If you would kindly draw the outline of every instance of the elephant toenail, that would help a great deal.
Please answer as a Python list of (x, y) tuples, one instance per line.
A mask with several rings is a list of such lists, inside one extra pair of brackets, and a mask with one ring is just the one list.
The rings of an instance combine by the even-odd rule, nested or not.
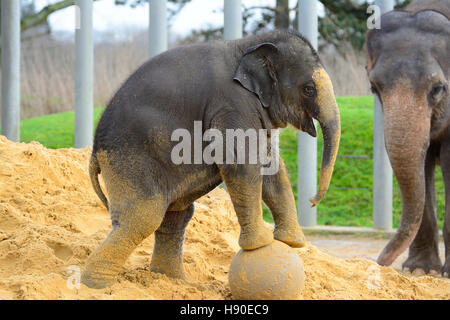
[(412, 273), (415, 276), (422, 276), (426, 274), (424, 270), (420, 268), (415, 269)]

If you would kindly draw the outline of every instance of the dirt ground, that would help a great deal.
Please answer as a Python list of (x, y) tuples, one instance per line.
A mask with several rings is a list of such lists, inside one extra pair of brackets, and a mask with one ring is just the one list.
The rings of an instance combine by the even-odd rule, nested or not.
[[(338, 257), (344, 259), (349, 259), (362, 258), (375, 261), (384, 247), (388, 242), (388, 240), (375, 239), (370, 237), (355, 236), (347, 235), (311, 235), (307, 237), (309, 241), (319, 249), (327, 253), (332, 256)], [(407, 258), (408, 253), (406, 250), (392, 265), (393, 268), (401, 272), (402, 270), (402, 264)], [(441, 261), (445, 261), (445, 249), (444, 244), (441, 240), (439, 247)]]
[[(103, 240), (111, 229), (111, 223), (107, 212), (93, 191), (87, 172), (90, 149), (68, 149), (50, 150), (37, 143), (25, 144), (12, 143), (0, 135), (0, 299), (232, 299), (228, 283), (228, 271), (231, 261), (238, 250), (239, 226), (228, 195), (223, 189), (217, 189), (197, 201), (195, 214), (187, 229), (184, 262), (189, 281), (171, 279), (163, 275), (150, 272), (149, 267), (153, 246), (153, 237), (149, 237), (130, 256), (118, 278), (117, 283), (106, 289), (95, 290), (78, 283), (79, 275), (88, 256)], [(303, 261), (306, 278), (302, 299), (450, 299), (450, 280), (437, 277), (405, 275), (390, 267), (380, 267), (373, 260), (384, 245), (385, 240), (337, 238), (311, 236), (306, 247), (295, 250)], [(405, 257), (401, 257), (394, 267), (398, 267)]]

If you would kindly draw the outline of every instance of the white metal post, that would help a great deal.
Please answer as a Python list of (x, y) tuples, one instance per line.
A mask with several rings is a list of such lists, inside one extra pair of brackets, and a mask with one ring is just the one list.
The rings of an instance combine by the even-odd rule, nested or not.
[(93, 140), (93, 85), (94, 81), (93, 68), (94, 51), (93, 53), (93, 2), (90, 0), (76, 0), (75, 4), (77, 8), (76, 12), (81, 16), (77, 17), (80, 26), (76, 26), (75, 38), (76, 42), (76, 57), (75, 80), (75, 148), (83, 148), (87, 146), (92, 146)]
[(242, 0), (224, 0), (224, 40), (232, 40), (241, 38), (243, 34), (242, 17)]
[[(393, 215), (392, 211), (393, 193), (393, 177), (392, 170), (385, 146), (383, 116), (381, 104), (377, 96), (375, 94), (374, 113), (373, 152), (374, 156), (373, 173), (373, 219), (374, 227), (379, 229), (388, 230), (392, 229), (392, 223)], [(381, 8), (381, 14), (393, 10), (393, 0), (379, 0), (376, 4)]]
[(1, 52), (1, 65), (2, 87), (1, 91), (2, 111), (2, 134), (12, 141), (20, 142), (20, 1), (14, 0), (1, 0), (1, 37), (2, 45)]
[(167, 0), (150, 0), (149, 3), (149, 47), (150, 58), (151, 58), (167, 50), (168, 49), (167, 22)]
[[(315, 226), (317, 223), (317, 213), (316, 208), (312, 208), (309, 198), (315, 195), (317, 190), (317, 139), (310, 136), (306, 133), (300, 132), (298, 135), (298, 178), (297, 182), (298, 212), (298, 217), (300, 225), (305, 226)], [(317, 0), (301, 0), (299, 3), (299, 32), (303, 34), (311, 43), (317, 50), (318, 42), (318, 25)]]

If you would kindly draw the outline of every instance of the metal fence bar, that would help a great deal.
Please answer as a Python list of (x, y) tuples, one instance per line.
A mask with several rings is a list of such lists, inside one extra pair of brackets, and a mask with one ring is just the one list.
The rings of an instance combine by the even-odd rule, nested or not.
[(1, 122), (2, 130), (2, 134), (12, 141), (20, 142), (20, 1), (14, 0), (1, 0), (1, 39), (2, 43), (1, 58), (1, 63), (2, 87), (1, 91), (2, 107), (2, 117)]
[[(374, 155), (373, 174), (373, 219), (374, 227), (379, 229), (388, 230), (392, 229), (393, 217), (393, 211), (392, 207), (393, 197), (393, 177), (391, 165), (385, 148), (383, 114), (380, 101), (375, 94), (374, 113), (374, 118), (373, 151)], [(379, 0), (375, 3), (380, 7), (382, 14), (393, 9), (393, 0)]]
[(75, 138), (74, 140), (75, 148), (83, 148), (87, 146), (92, 146), (93, 140), (93, 85), (94, 81), (93, 64), (94, 57), (93, 44), (93, 2), (90, 0), (75, 0), (79, 22), (75, 32), (76, 46), (75, 86)]
[(224, 40), (232, 40), (237, 39), (242, 37), (243, 33), (242, 12), (242, 4), (241, 0), (224, 0)]
[[(316, 208), (312, 208), (309, 198), (315, 195), (317, 190), (317, 139), (312, 137), (305, 133), (301, 132), (298, 135), (298, 180), (297, 185), (298, 195), (298, 217), (300, 225), (305, 226), (315, 226), (317, 223), (317, 213)], [(316, 49), (318, 44), (318, 25), (317, 0), (303, 0), (299, 2), (299, 23), (298, 27), (300, 32), (307, 38)]]
[(149, 7), (149, 53), (151, 58), (167, 50), (168, 48), (167, 21), (167, 0), (150, 0)]

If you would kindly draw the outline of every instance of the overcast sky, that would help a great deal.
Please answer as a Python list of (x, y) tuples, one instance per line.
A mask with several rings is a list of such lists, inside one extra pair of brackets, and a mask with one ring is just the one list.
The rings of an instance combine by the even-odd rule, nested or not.
[[(140, 29), (147, 28), (149, 11), (147, 4), (133, 8), (126, 6), (114, 6), (114, 0), (102, 0), (94, 3), (94, 27), (95, 31), (112, 31), (117, 32), (121, 30)], [(177, 34), (183, 36), (189, 34), (192, 30), (212, 26), (216, 27), (223, 24), (223, 0), (192, 0), (191, 3), (187, 4), (179, 14), (171, 21), (170, 30), (172, 35)], [(49, 19), (52, 30), (73, 32), (74, 28), (75, 14), (74, 8), (71, 7), (52, 14)], [(243, 0), (243, 4), (248, 7), (253, 6), (275, 6), (275, 0)], [(53, 0), (37, 0), (38, 10), (49, 3), (55, 2)], [(296, 0), (290, 0), (291, 6), (295, 6)], [(320, 3), (319, 11), (323, 13), (323, 8)]]

